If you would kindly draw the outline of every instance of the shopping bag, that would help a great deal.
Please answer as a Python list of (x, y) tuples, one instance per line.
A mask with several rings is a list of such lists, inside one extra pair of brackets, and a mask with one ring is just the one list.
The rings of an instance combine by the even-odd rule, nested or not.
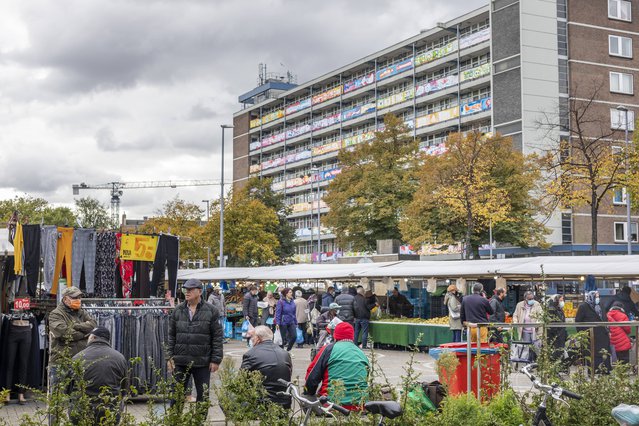
[(250, 322), (248, 320), (244, 320), (241, 327), (241, 330), (243, 333), (248, 331), (249, 329)]
[(277, 329), (274, 334), (273, 341), (274, 344), (280, 346), (284, 343), (283, 342), (281, 334), (279, 329)]
[(296, 338), (296, 343), (299, 344), (303, 344), (304, 342), (304, 335), (301, 329), (299, 328), (297, 328), (296, 333), (297, 333)]
[(270, 326), (271, 325), (273, 325), (274, 321), (273, 317), (268, 317), (265, 323)]
[(424, 391), (426, 395), (435, 406), (436, 408), (440, 407), (441, 403), (446, 396), (446, 390), (444, 386), (440, 382), (436, 380), (431, 382), (424, 382), (421, 384)]
[(224, 338), (232, 338), (233, 336), (233, 323), (224, 319)]
[(417, 383), (416, 382), (408, 393), (407, 397), (407, 403), (412, 406), (415, 412), (419, 414), (424, 414), (429, 411), (436, 411), (437, 409), (435, 405), (428, 397), (420, 384)]

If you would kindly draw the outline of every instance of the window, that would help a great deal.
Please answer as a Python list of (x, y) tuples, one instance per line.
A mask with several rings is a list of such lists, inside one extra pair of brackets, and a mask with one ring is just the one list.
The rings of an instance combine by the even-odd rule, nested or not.
[[(627, 242), (626, 235), (627, 222), (614, 222), (614, 234), (615, 242)], [(631, 222), (631, 242), (637, 242), (637, 222)]]
[(626, 192), (625, 188), (615, 188), (613, 196), (613, 203), (616, 205), (625, 205), (626, 203)]
[(609, 35), (609, 54), (614, 56), (618, 56), (628, 58), (632, 58), (632, 39), (627, 37), (623, 37), (619, 36)]
[[(626, 129), (625, 121), (626, 117), (626, 113), (624, 111), (620, 111), (615, 108), (610, 108), (611, 122), (611, 129), (624, 130)], [(628, 111), (628, 131), (634, 131), (634, 127), (635, 117), (634, 111)]]
[(610, 72), (610, 91), (618, 93), (633, 94), (633, 75), (631, 74), (616, 72)]
[(608, 18), (615, 19), (627, 21), (631, 21), (631, 2), (624, 0), (608, 0)]

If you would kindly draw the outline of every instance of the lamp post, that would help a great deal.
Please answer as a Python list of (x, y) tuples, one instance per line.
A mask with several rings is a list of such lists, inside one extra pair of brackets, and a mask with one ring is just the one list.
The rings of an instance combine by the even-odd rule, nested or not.
[(207, 223), (210, 217), (210, 200), (202, 200), (202, 203), (206, 203), (206, 217)]
[[(626, 209), (627, 221), (626, 225), (627, 229), (626, 233), (627, 239), (627, 254), (630, 255), (632, 254), (632, 243), (631, 239), (632, 235), (631, 222), (631, 204), (630, 193), (626, 187)], [(625, 150), (625, 157), (624, 159), (625, 163), (624, 167), (626, 172), (628, 171), (628, 158), (629, 142), (628, 129), (629, 125), (628, 116), (628, 108), (620, 105), (615, 108), (619, 111), (624, 112), (624, 116)]]
[[(318, 258), (317, 263), (321, 263), (321, 241), (320, 218), (320, 183), (318, 179), (317, 184), (317, 254)], [(315, 179), (315, 175), (321, 170), (316, 167), (312, 167), (310, 171), (311, 171), (311, 187), (312, 199), (316, 198), (313, 192), (313, 183)], [(314, 202), (312, 203), (311, 224), (313, 223), (313, 217), (315, 210)], [(312, 225), (311, 227), (311, 245), (312, 243)]]
[(437, 23), (437, 27), (443, 30), (456, 34), (457, 50), (457, 56), (456, 60), (457, 64), (457, 96), (458, 118), (457, 131), (461, 134), (461, 121), (462, 117), (461, 104), (461, 67), (460, 63), (461, 57), (460, 50), (461, 52), (460, 37), (460, 27), (462, 22), (457, 23), (455, 27), (448, 27), (443, 23), (439, 22), (441, 23)]
[(231, 125), (226, 125), (222, 124), (221, 127), (222, 133), (221, 156), (221, 173), (220, 196), (220, 227), (219, 250), (219, 267), (225, 267), (224, 246), (224, 161), (225, 129), (231, 129), (234, 127)]

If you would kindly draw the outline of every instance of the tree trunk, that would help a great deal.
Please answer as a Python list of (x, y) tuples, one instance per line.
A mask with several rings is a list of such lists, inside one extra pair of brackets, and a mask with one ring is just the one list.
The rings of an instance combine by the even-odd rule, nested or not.
[(465, 256), (466, 259), (473, 259), (473, 250), (471, 242), (473, 227), (472, 211), (468, 208), (467, 215), (467, 228), (466, 233)]
[(598, 204), (596, 198), (596, 194), (592, 194), (592, 199), (590, 211), (591, 211), (591, 252), (590, 254), (594, 256), (598, 254)]

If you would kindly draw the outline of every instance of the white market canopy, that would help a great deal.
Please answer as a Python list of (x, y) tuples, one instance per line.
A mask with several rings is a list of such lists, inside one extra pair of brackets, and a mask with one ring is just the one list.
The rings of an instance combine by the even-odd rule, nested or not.
[(552, 256), (483, 260), (443, 261), (404, 261), (377, 263), (351, 264), (299, 264), (280, 266), (248, 268), (215, 268), (182, 270), (178, 270), (178, 280), (194, 278), (204, 281), (234, 280), (263, 281), (335, 280), (390, 277), (397, 278), (491, 278), (497, 276), (516, 279), (540, 279), (543, 275), (550, 279), (576, 279), (590, 274), (598, 278), (630, 278), (639, 279), (639, 255), (627, 256)]

